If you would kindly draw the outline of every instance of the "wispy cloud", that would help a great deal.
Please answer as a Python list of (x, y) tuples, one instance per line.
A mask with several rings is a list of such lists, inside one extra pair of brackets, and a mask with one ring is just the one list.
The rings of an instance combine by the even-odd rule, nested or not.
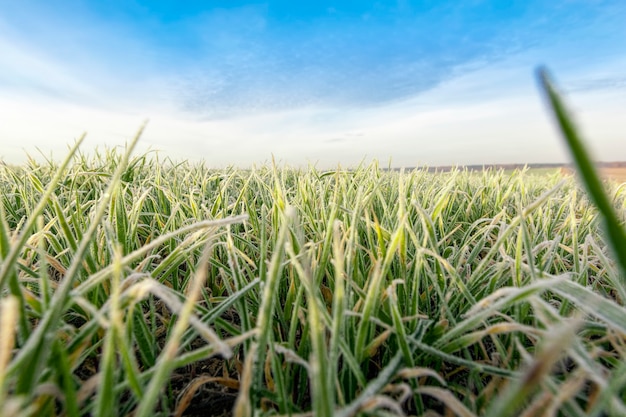
[[(557, 46), (584, 25), (586, 30), (606, 14), (596, 8), (589, 10), (582, 4), (565, 9), (561, 3), (540, 7), (534, 2), (504, 6), (507, 10), (494, 7), (489, 1), (471, 4), (441, 3), (427, 8), (407, 5), (403, 10), (376, 6), (354, 13), (343, 13), (335, 8), (321, 12), (313, 19), (297, 21), (298, 30), (293, 30), (294, 23), (282, 26), (267, 7), (234, 9), (224, 18), (224, 12), (216, 12), (219, 16), (206, 15), (207, 24), (197, 26), (198, 38), (207, 39), (206, 33), (217, 33), (217, 40), (211, 38), (197, 45), (197, 59), (178, 80), (179, 98), (182, 109), (203, 118), (210, 119), (296, 108), (317, 107), (345, 108), (378, 106), (412, 97), (429, 90), (471, 68), (478, 69), (531, 49)], [(219, 45), (228, 44), (228, 53), (223, 53)]]
[[(626, 3), (616, 0), (570, 0), (514, 2), (427, 2), (397, 1), (327, 3), (270, 1), (263, 3), (230, 2), (224, 7), (207, 7), (204, 2), (132, 2), (60, 1), (53, 4), (35, 0), (0, 4), (0, 94), (5, 98), (0, 105), (25, 112), (39, 110), (50, 134), (56, 128), (55, 137), (69, 137), (88, 129), (97, 143), (111, 143), (132, 132), (145, 117), (152, 118), (144, 141), (192, 158), (204, 154), (244, 164), (271, 153), (298, 160), (334, 158), (358, 163), (364, 155), (383, 158), (398, 155), (404, 160), (479, 162), (488, 153), (492, 159), (525, 159), (535, 155), (523, 146), (541, 146), (540, 139), (523, 139), (532, 131), (536, 138), (549, 133), (535, 126), (542, 121), (531, 70), (539, 63), (549, 64), (561, 78), (566, 91), (589, 94), (614, 91), (624, 87), (626, 39)], [(38, 119), (33, 113), (22, 117), (22, 126), (3, 123), (0, 132), (6, 137), (17, 130), (44, 138), (44, 122), (39, 132), (24, 126)], [(512, 147), (497, 141), (509, 131), (508, 137), (521, 141)], [(561, 155), (554, 148), (546, 154), (547, 160)]]
[(576, 80), (568, 83), (568, 91), (573, 92), (579, 92), (611, 89), (609, 90), (622, 89), (626, 89), (626, 76), (623, 77), (595, 78)]
[(31, 1), (32, 9), (8, 7), (13, 19), (5, 19), (0, 28), (4, 39), (19, 46), (23, 56), (5, 57), (2, 62), (7, 70), (0, 72), (0, 82), (26, 85), (45, 94), (73, 94), (74, 99), (97, 95), (140, 96), (148, 101), (166, 101), (195, 117), (212, 119), (280, 110), (321, 106), (338, 108), (375, 106), (408, 98), (430, 89), (472, 67), (479, 68), (532, 48), (556, 43), (582, 29), (588, 30), (616, 7), (614, 2), (600, 2), (592, 7), (588, 2), (552, 2), (496, 3), (490, 2), (440, 2), (420, 5), (405, 1), (333, 6), (329, 4), (278, 6), (274, 3), (206, 9), (163, 2), (150, 6), (130, 5), (120, 10), (90, 2), (55, 7)]

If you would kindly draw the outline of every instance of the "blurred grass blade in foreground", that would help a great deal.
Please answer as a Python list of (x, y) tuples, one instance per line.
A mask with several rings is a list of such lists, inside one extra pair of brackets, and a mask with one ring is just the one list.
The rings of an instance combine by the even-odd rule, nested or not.
[(603, 185), (588, 151), (578, 133), (573, 122), (553, 84), (550, 76), (546, 68), (540, 67), (537, 72), (539, 84), (546, 97), (549, 106), (552, 110), (561, 131), (575, 162), (581, 180), (584, 184), (591, 199), (598, 209), (603, 220), (609, 245), (611, 246), (622, 273), (621, 280), (621, 285), (626, 285), (626, 233), (622, 227), (609, 199), (603, 189)]

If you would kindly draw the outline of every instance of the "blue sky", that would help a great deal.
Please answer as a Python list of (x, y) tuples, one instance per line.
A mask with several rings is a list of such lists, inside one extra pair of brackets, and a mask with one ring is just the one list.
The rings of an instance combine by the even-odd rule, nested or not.
[(626, 160), (626, 3), (620, 0), (488, 1), (272, 1), (251, 3), (235, 1), (0, 1), (0, 156), (15, 162), (38, 150), (61, 157), (68, 145), (85, 130), (88, 134), (85, 151), (97, 146), (118, 146), (130, 138), (144, 119), (150, 120), (140, 146), (177, 159), (203, 159), (213, 166), (248, 166), (275, 158), (290, 165), (347, 166), (374, 159), (397, 166), (564, 161), (568, 157), (545, 111), (532, 74), (538, 64), (549, 66), (569, 100), (599, 160)]

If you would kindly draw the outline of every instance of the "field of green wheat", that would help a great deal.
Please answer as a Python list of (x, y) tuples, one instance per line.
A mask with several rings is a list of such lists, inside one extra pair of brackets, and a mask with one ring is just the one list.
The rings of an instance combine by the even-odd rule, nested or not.
[(626, 238), (626, 185), (599, 181), (555, 93), (547, 85), (548, 96), (580, 170), (579, 178), (521, 172), (486, 171), (480, 175), (459, 170), (440, 175), (421, 170), (390, 172), (373, 163), (348, 170), (325, 171), (272, 166), (249, 169), (210, 169), (199, 163), (177, 163), (151, 155), (132, 156), (133, 141), (125, 151), (103, 150), (87, 155), (73, 147), (65, 160), (0, 167), (0, 416), (240, 416), (263, 415), (320, 416), (583, 416), (626, 415)]

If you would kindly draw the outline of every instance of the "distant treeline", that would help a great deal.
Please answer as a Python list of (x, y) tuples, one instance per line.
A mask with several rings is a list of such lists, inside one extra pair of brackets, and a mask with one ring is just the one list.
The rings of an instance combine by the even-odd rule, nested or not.
[[(455, 165), (445, 166), (427, 167), (426, 169), (430, 172), (448, 172), (454, 169), (473, 171), (481, 171), (489, 169), (501, 170), (509, 170), (522, 169), (526, 167), (533, 169), (556, 169), (563, 168), (568, 169), (573, 168), (573, 164), (565, 163), (533, 163), (523, 164), (520, 163), (516, 164), (494, 164), (472, 165)], [(596, 165), (600, 168), (626, 168), (626, 161), (615, 161), (611, 162), (597, 162)], [(404, 168), (405, 172), (416, 168), (415, 166), (410, 168)], [(399, 171), (399, 168), (393, 168), (394, 171)]]

